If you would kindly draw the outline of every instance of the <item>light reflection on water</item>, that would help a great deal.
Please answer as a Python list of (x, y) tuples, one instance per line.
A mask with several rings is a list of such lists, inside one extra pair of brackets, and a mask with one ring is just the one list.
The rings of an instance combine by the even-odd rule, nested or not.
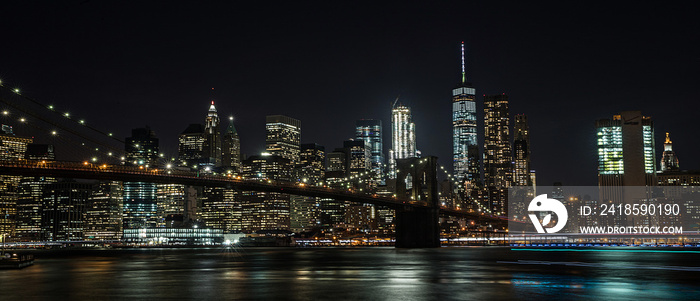
[(20, 270), (0, 270), (0, 289), (3, 300), (49, 297), (61, 299), (129, 298), (192, 299), (361, 299), (365, 300), (378, 299), (404, 300), (417, 299), (508, 299), (527, 297), (609, 299), (637, 299), (650, 297), (668, 299), (693, 299), (700, 291), (698, 284), (700, 261), (695, 254), (643, 254), (568, 252), (532, 252), (512, 251), (507, 248), (455, 248), (404, 250), (388, 248), (338, 249), (250, 248), (245, 250), (217, 249), (152, 249), (56, 252), (39, 252), (35, 266)]

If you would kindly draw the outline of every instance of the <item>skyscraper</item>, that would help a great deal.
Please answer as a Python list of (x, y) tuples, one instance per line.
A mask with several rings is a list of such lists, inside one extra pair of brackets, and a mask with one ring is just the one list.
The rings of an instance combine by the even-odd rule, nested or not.
[[(656, 177), (653, 122), (650, 117), (643, 116), (640, 111), (624, 111), (610, 119), (596, 120), (596, 130), (597, 134), (599, 186), (653, 186), (657, 184)], [(604, 195), (608, 199), (617, 199), (622, 196)]]
[(384, 176), (385, 160), (383, 152), (383, 145), (382, 124), (381, 120), (364, 119), (356, 121), (356, 139), (365, 141), (369, 148), (371, 157), (370, 158), (371, 170), (375, 175), (374, 180), (377, 185), (384, 185)]
[(345, 151), (347, 156), (346, 163), (347, 176), (356, 176), (362, 173), (369, 171), (371, 167), (371, 153), (369, 147), (364, 140), (349, 140), (343, 142), (343, 148), (347, 151)]
[(513, 185), (520, 186), (531, 186), (533, 185), (530, 173), (530, 148), (529, 129), (527, 116), (523, 114), (515, 115), (514, 136), (514, 144), (513, 142), (514, 154)]
[(74, 180), (66, 180), (61, 182), (49, 184), (44, 192), (44, 206), (42, 216), (42, 228), (44, 235), (44, 239), (48, 241), (72, 241), (84, 239), (85, 224), (85, 215), (87, 208), (87, 204), (92, 191), (92, 184), (75, 182)]
[(479, 169), (479, 163), (477, 135), (477, 122), (476, 113), (475, 90), (471, 83), (466, 81), (464, 47), (464, 41), (461, 45), (462, 55), (462, 79), (457, 88), (453, 89), (452, 104), (453, 144), (453, 162), (454, 174), (459, 181), (477, 182), (480, 180)]
[(666, 133), (666, 136), (664, 146), (664, 150), (660, 164), (661, 166), (661, 172), (675, 171), (679, 171), (679, 162), (678, 158), (673, 150), (672, 143), (669, 136), (669, 133)]
[(203, 149), (205, 137), (204, 136), (204, 126), (201, 124), (190, 124), (180, 135), (178, 141), (178, 165), (192, 168), (199, 165), (201, 163), (203, 156)]
[[(263, 230), (290, 230), (290, 195), (272, 192), (257, 192), (243, 191), (241, 194), (241, 230), (247, 232), (251, 232)], [(286, 181), (291, 180), (290, 160), (279, 156), (270, 155), (272, 156), (252, 156), (243, 162), (242, 176), (248, 179), (268, 179)]]
[(93, 185), (90, 197), (86, 206), (85, 217), (84, 236), (86, 240), (118, 240), (122, 238), (123, 230), (122, 217), (123, 219), (123, 183), (116, 181), (102, 181)]
[(126, 138), (125, 144), (126, 160), (125, 164), (128, 166), (145, 166), (147, 167), (156, 165), (159, 154), (159, 141), (156, 137), (155, 132), (150, 129), (151, 128), (147, 126), (143, 128), (137, 128), (132, 130), (132, 136)]
[(318, 185), (325, 179), (325, 160), (326, 158), (324, 146), (313, 143), (309, 144), (302, 144), (301, 147), (300, 160), (296, 167), (296, 179), (304, 183), (308, 183), (312, 185)]
[[(632, 204), (641, 199), (647, 199), (651, 197), (651, 190), (639, 187), (657, 186), (657, 182), (654, 149), (654, 136), (653, 123), (650, 117), (643, 116), (640, 111), (624, 111), (618, 115), (614, 115), (612, 120), (607, 119), (597, 120), (596, 125), (599, 164), (598, 169), (599, 191), (599, 200), (606, 202)], [(616, 217), (621, 219), (634, 220), (645, 217), (629, 215)]]
[(241, 164), (241, 158), (240, 139), (233, 122), (233, 117), (229, 117), (229, 124), (224, 133), (222, 139), (222, 164), (226, 169), (230, 169), (231, 171), (236, 173), (240, 172)]
[[(160, 218), (157, 207), (156, 184), (144, 182), (124, 182), (123, 223), (123, 229), (156, 227)], [(149, 127), (132, 129), (132, 136), (127, 138), (125, 146), (126, 150), (126, 165), (135, 166), (155, 166), (157, 162), (159, 150), (159, 141), (154, 132)]]
[[(17, 203), (17, 214), (15, 239), (22, 241), (37, 241), (41, 240), (42, 224), (41, 224), (43, 208), (43, 193), (48, 185), (56, 182), (56, 178), (40, 176), (22, 176), (19, 186), (19, 193)], [(55, 160), (55, 154), (53, 149), (53, 145), (41, 144), (28, 144), (24, 159), (33, 160), (42, 160), (49, 162)]]
[[(15, 236), (15, 220), (17, 216), (18, 187), (22, 178), (21, 176), (0, 175), (0, 235)], [(18, 160), (23, 159), (29, 143), (32, 143), (32, 139), (15, 136), (12, 132), (12, 127), (2, 124), (3, 134), (0, 134), (0, 160)]]
[(221, 166), (222, 153), (221, 149), (220, 128), (220, 122), (214, 101), (212, 101), (206, 118), (204, 135), (203, 156), (208, 166), (215, 167)]
[[(295, 177), (297, 181), (311, 185), (321, 185), (325, 178), (325, 147), (314, 143), (309, 144), (301, 144), (300, 162), (295, 166)], [(290, 226), (292, 231), (297, 232), (302, 232), (307, 231), (316, 226), (320, 218), (320, 198), (292, 195), (290, 198)]]
[(492, 213), (497, 214), (501, 214), (506, 212), (507, 204), (507, 188), (511, 186), (512, 178), (512, 156), (510, 140), (510, 132), (508, 96), (504, 94), (498, 95), (484, 95), (484, 111), (485, 115), (484, 120), (485, 127), (484, 138), (484, 177), (485, 185), (488, 191), (490, 205)]
[(398, 102), (398, 96), (392, 106), (392, 148), (390, 151), (389, 178), (394, 179), (396, 176), (396, 160), (399, 159), (417, 157), (416, 146), (415, 125), (412, 119), (411, 109), (408, 107)]
[(266, 117), (266, 130), (267, 134), (266, 141), (266, 148), (269, 153), (274, 156), (278, 156), (290, 160), (290, 164), (295, 164), (299, 161), (301, 134), (301, 122), (296, 119), (282, 115), (270, 115)]

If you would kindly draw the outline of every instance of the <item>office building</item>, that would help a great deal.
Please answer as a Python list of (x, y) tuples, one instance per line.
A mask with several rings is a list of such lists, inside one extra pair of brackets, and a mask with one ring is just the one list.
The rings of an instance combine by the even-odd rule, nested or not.
[(661, 172), (677, 171), (681, 169), (679, 169), (679, 160), (674, 151), (673, 152), (672, 142), (669, 137), (669, 133), (666, 133), (666, 136), (664, 144), (664, 150), (660, 164), (661, 168)]
[(462, 55), (462, 76), (461, 81), (458, 85), (452, 92), (452, 114), (453, 136), (453, 164), (454, 174), (458, 181), (467, 181), (470, 183), (476, 183), (480, 182), (480, 165), (478, 152), (477, 127), (475, 89), (472, 84), (466, 81), (464, 47), (464, 41), (461, 45)]
[(374, 175), (374, 182), (378, 185), (384, 185), (385, 161), (383, 150), (383, 132), (381, 120), (365, 119), (356, 121), (356, 140), (364, 140), (370, 152), (370, 160), (371, 170)]
[(122, 217), (123, 219), (123, 186), (122, 182), (116, 181), (100, 181), (92, 186), (92, 190), (86, 205), (84, 221), (85, 221), (84, 230), (84, 240), (109, 241), (121, 240), (123, 232)]
[[(0, 235), (15, 237), (15, 229), (17, 214), (18, 189), (22, 176), (0, 175)], [(3, 134), (0, 134), (0, 160), (7, 160), (12, 161), (24, 159), (28, 144), (32, 143), (32, 139), (20, 137), (14, 135), (11, 126), (6, 125), (2, 125)]]
[(514, 186), (533, 186), (532, 179), (530, 172), (530, 144), (528, 120), (526, 115), (522, 114), (515, 115), (514, 135), (513, 152), (514, 156), (513, 183)]
[(240, 172), (241, 164), (241, 151), (240, 138), (237, 132), (233, 121), (233, 117), (229, 117), (229, 124), (222, 136), (222, 164), (224, 168), (225, 172), (231, 172), (237, 174)]
[(190, 124), (180, 135), (178, 139), (178, 166), (186, 166), (192, 168), (197, 168), (202, 161), (203, 155), (204, 139), (205, 141), (204, 132), (204, 126), (201, 124)]
[(299, 160), (301, 140), (301, 123), (299, 120), (289, 117), (281, 115), (271, 115), (266, 117), (266, 149), (271, 155), (276, 156), (290, 160), (290, 164), (296, 164)]
[(488, 196), (490, 209), (493, 214), (502, 214), (506, 213), (507, 207), (507, 188), (511, 186), (513, 167), (512, 162), (513, 158), (511, 148), (510, 135), (509, 101), (507, 95), (502, 94), (498, 95), (484, 95), (484, 122), (485, 126), (484, 139), (484, 151), (483, 158), (484, 170), (484, 181)]
[(214, 101), (212, 101), (206, 118), (205, 123), (203, 147), (202, 146), (203, 152), (204, 165), (205, 165), (211, 168), (221, 166), (222, 154), (222, 146), (220, 134), (220, 122)]
[[(157, 187), (155, 183), (137, 182), (124, 182), (123, 221), (123, 229), (156, 227), (160, 222), (161, 217), (158, 215), (157, 194)], [(132, 136), (127, 138), (125, 143), (126, 151), (126, 165), (131, 166), (139, 166), (146, 168), (157, 165), (157, 161), (159, 157), (159, 141), (154, 132), (148, 127), (132, 130)]]
[(396, 176), (396, 160), (415, 157), (417, 156), (416, 144), (415, 125), (412, 119), (411, 109), (409, 107), (399, 103), (397, 97), (392, 106), (392, 148), (389, 153), (390, 157), (389, 168), (389, 178), (394, 179)]

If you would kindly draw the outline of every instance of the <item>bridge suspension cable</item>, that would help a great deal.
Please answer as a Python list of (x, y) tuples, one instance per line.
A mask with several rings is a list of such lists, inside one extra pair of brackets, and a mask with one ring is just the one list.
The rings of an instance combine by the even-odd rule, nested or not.
[[(23, 117), (19, 119), (19, 125), (29, 125), (39, 130), (52, 140), (57, 139), (69, 143), (71, 147), (77, 146), (90, 151), (89, 157), (95, 159), (95, 153), (100, 157), (118, 158), (123, 157), (124, 148), (108, 144), (99, 137), (103, 136), (109, 138), (110, 141), (116, 141), (123, 145), (124, 141), (115, 137), (112, 133), (106, 133), (88, 124), (82, 119), (74, 119), (70, 118), (70, 114), (66, 113), (62, 116), (58, 113), (52, 105), (45, 106), (34, 99), (20, 93), (19, 89), (11, 89), (0, 81), (0, 89), (11, 93), (12, 97), (0, 96), (0, 101), (15, 110), (38, 121), (48, 124), (56, 129), (47, 129), (36, 124), (30, 123), (27, 117)], [(24, 105), (19, 101), (12, 101), (16, 97), (28, 101), (32, 104), (38, 106), (51, 114), (60, 116), (58, 121), (53, 120), (48, 116), (44, 116), (39, 112)], [(86, 134), (81, 132), (82, 127), (98, 134), (98, 137), (91, 137)], [(68, 133), (78, 137), (80, 141), (68, 138), (67, 135), (60, 135), (60, 133)], [(66, 121), (79, 126), (76, 130), (62, 123)], [(8, 109), (2, 111), (2, 116), (7, 117), (11, 115)], [(88, 146), (85, 142), (95, 145), (96, 147)]]

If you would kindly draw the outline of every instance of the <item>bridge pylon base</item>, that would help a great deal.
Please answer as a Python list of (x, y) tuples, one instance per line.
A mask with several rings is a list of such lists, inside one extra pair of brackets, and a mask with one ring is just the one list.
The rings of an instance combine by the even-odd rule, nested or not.
[(440, 247), (439, 212), (437, 208), (426, 208), (404, 207), (395, 211), (396, 217), (395, 221), (396, 231), (395, 248), (435, 248)]

